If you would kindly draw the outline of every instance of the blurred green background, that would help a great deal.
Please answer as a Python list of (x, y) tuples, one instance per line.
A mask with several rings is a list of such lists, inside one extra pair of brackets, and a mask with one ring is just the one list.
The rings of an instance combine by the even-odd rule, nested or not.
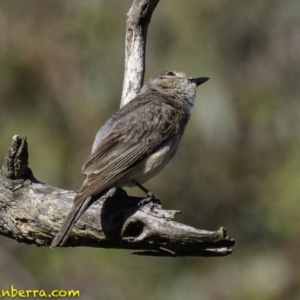
[[(185, 72), (192, 76), (209, 76), (211, 80), (200, 87), (191, 119), (177, 155), (164, 171), (145, 185), (163, 200), (165, 208), (181, 210), (183, 213), (177, 220), (202, 229), (214, 230), (221, 226), (226, 227), (229, 235), (237, 239), (233, 255), (223, 258), (152, 258), (131, 256), (129, 251), (81, 248), (53, 250), (24, 245), (0, 236), (0, 289), (8, 288), (11, 284), (20, 289), (81, 289), (82, 299), (206, 300), (241, 299), (300, 299), (300, 109), (300, 2), (296, 0), (230, 0), (226, 1), (172, 0), (161, 0), (154, 13), (148, 33), (146, 78), (160, 71), (173, 69)], [(78, 189), (82, 181), (81, 166), (90, 151), (94, 136), (99, 128), (119, 106), (123, 80), (125, 23), (131, 0), (1, 0), (0, 5), (0, 151), (3, 158), (14, 134), (27, 135), (29, 144), (30, 166), (38, 179), (50, 185), (67, 189)]]

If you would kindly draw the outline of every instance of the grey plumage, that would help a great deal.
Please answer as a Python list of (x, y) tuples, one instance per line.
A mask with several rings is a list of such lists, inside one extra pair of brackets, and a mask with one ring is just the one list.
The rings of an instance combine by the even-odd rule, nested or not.
[(51, 247), (64, 244), (72, 228), (81, 215), (93, 202), (93, 195), (104, 195), (107, 190), (113, 187), (134, 186), (136, 182), (142, 184), (162, 170), (176, 152), (182, 135), (190, 116), (190, 111), (193, 105), (197, 86), (209, 79), (201, 78), (188, 79), (185, 73), (169, 71), (160, 73), (150, 78), (142, 88), (140, 94), (114, 114), (97, 133), (90, 156), (86, 160), (82, 170), (85, 175), (84, 182), (74, 199), (73, 208), (66, 218), (60, 230), (52, 242)]

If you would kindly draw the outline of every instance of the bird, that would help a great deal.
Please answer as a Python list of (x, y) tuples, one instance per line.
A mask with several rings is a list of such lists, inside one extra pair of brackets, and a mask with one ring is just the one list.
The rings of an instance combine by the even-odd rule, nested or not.
[(150, 198), (155, 196), (142, 185), (164, 168), (177, 151), (183, 133), (190, 117), (196, 94), (196, 88), (208, 80), (208, 77), (190, 78), (183, 72), (171, 71), (163, 71), (153, 76), (143, 85), (139, 94), (129, 102), (119, 109), (100, 129), (96, 135), (91, 152), (82, 168), (84, 180), (73, 201), (72, 207), (51, 244), (51, 248), (64, 245), (68, 238), (73, 227), (79, 218), (95, 200), (106, 194), (109, 189), (116, 187), (129, 187), (136, 186), (142, 189)]

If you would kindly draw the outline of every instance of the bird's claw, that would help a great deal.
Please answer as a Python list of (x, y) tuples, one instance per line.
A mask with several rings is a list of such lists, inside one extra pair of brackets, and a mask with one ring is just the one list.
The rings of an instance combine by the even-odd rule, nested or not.
[(149, 204), (151, 204), (151, 210), (156, 206), (162, 206), (162, 201), (154, 194), (150, 192), (148, 192), (147, 195), (148, 197), (141, 200), (138, 204), (139, 208), (141, 208), (146, 205)]

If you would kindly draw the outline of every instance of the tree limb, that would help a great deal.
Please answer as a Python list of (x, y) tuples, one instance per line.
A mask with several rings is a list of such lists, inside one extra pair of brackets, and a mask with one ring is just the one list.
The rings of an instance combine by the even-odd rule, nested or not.
[[(234, 240), (230, 239), (222, 228), (215, 232), (200, 230), (172, 221), (178, 211), (165, 210), (159, 205), (155, 203), (143, 203), (142, 198), (130, 197), (121, 189), (112, 189), (106, 196), (99, 199), (82, 217), (75, 226), (73, 232), (64, 246), (84, 246), (140, 250), (146, 251), (134, 253), (141, 255), (164, 256), (223, 256), (231, 253), (231, 248), (234, 244)], [(24, 243), (45, 246), (49, 245), (70, 208), (76, 192), (51, 187), (36, 180), (28, 166), (28, 154), (26, 138), (14, 136), (1, 171), (0, 184), (0, 234)]]
[[(130, 197), (121, 189), (111, 189), (108, 194), (101, 198), (87, 210), (75, 226), (68, 240), (64, 246), (87, 246), (94, 247), (142, 250), (133, 254), (159, 256), (222, 256), (230, 254), (235, 241), (227, 236), (225, 230), (221, 228), (214, 232), (198, 229), (173, 221), (175, 216), (178, 211), (166, 210), (156, 203), (146, 202), (142, 198)], [(14, 136), (3, 165), (0, 176), (0, 234), (24, 243), (45, 246), (49, 245), (71, 207), (75, 192), (51, 187), (36, 180), (28, 166), (28, 152), (26, 138)], [(125, 75), (123, 88), (122, 105), (134, 98), (142, 86), (145, 67), (145, 48), (147, 28), (153, 11), (160, 0), (135, 0), (128, 14), (127, 25)]]
[(145, 69), (145, 56), (147, 33), (148, 26), (150, 22), (152, 14), (157, 5), (160, 0), (134, 0), (132, 5), (127, 15), (127, 19), (125, 47), (125, 68), (121, 103), (121, 107), (127, 103), (138, 94), (143, 84)]

